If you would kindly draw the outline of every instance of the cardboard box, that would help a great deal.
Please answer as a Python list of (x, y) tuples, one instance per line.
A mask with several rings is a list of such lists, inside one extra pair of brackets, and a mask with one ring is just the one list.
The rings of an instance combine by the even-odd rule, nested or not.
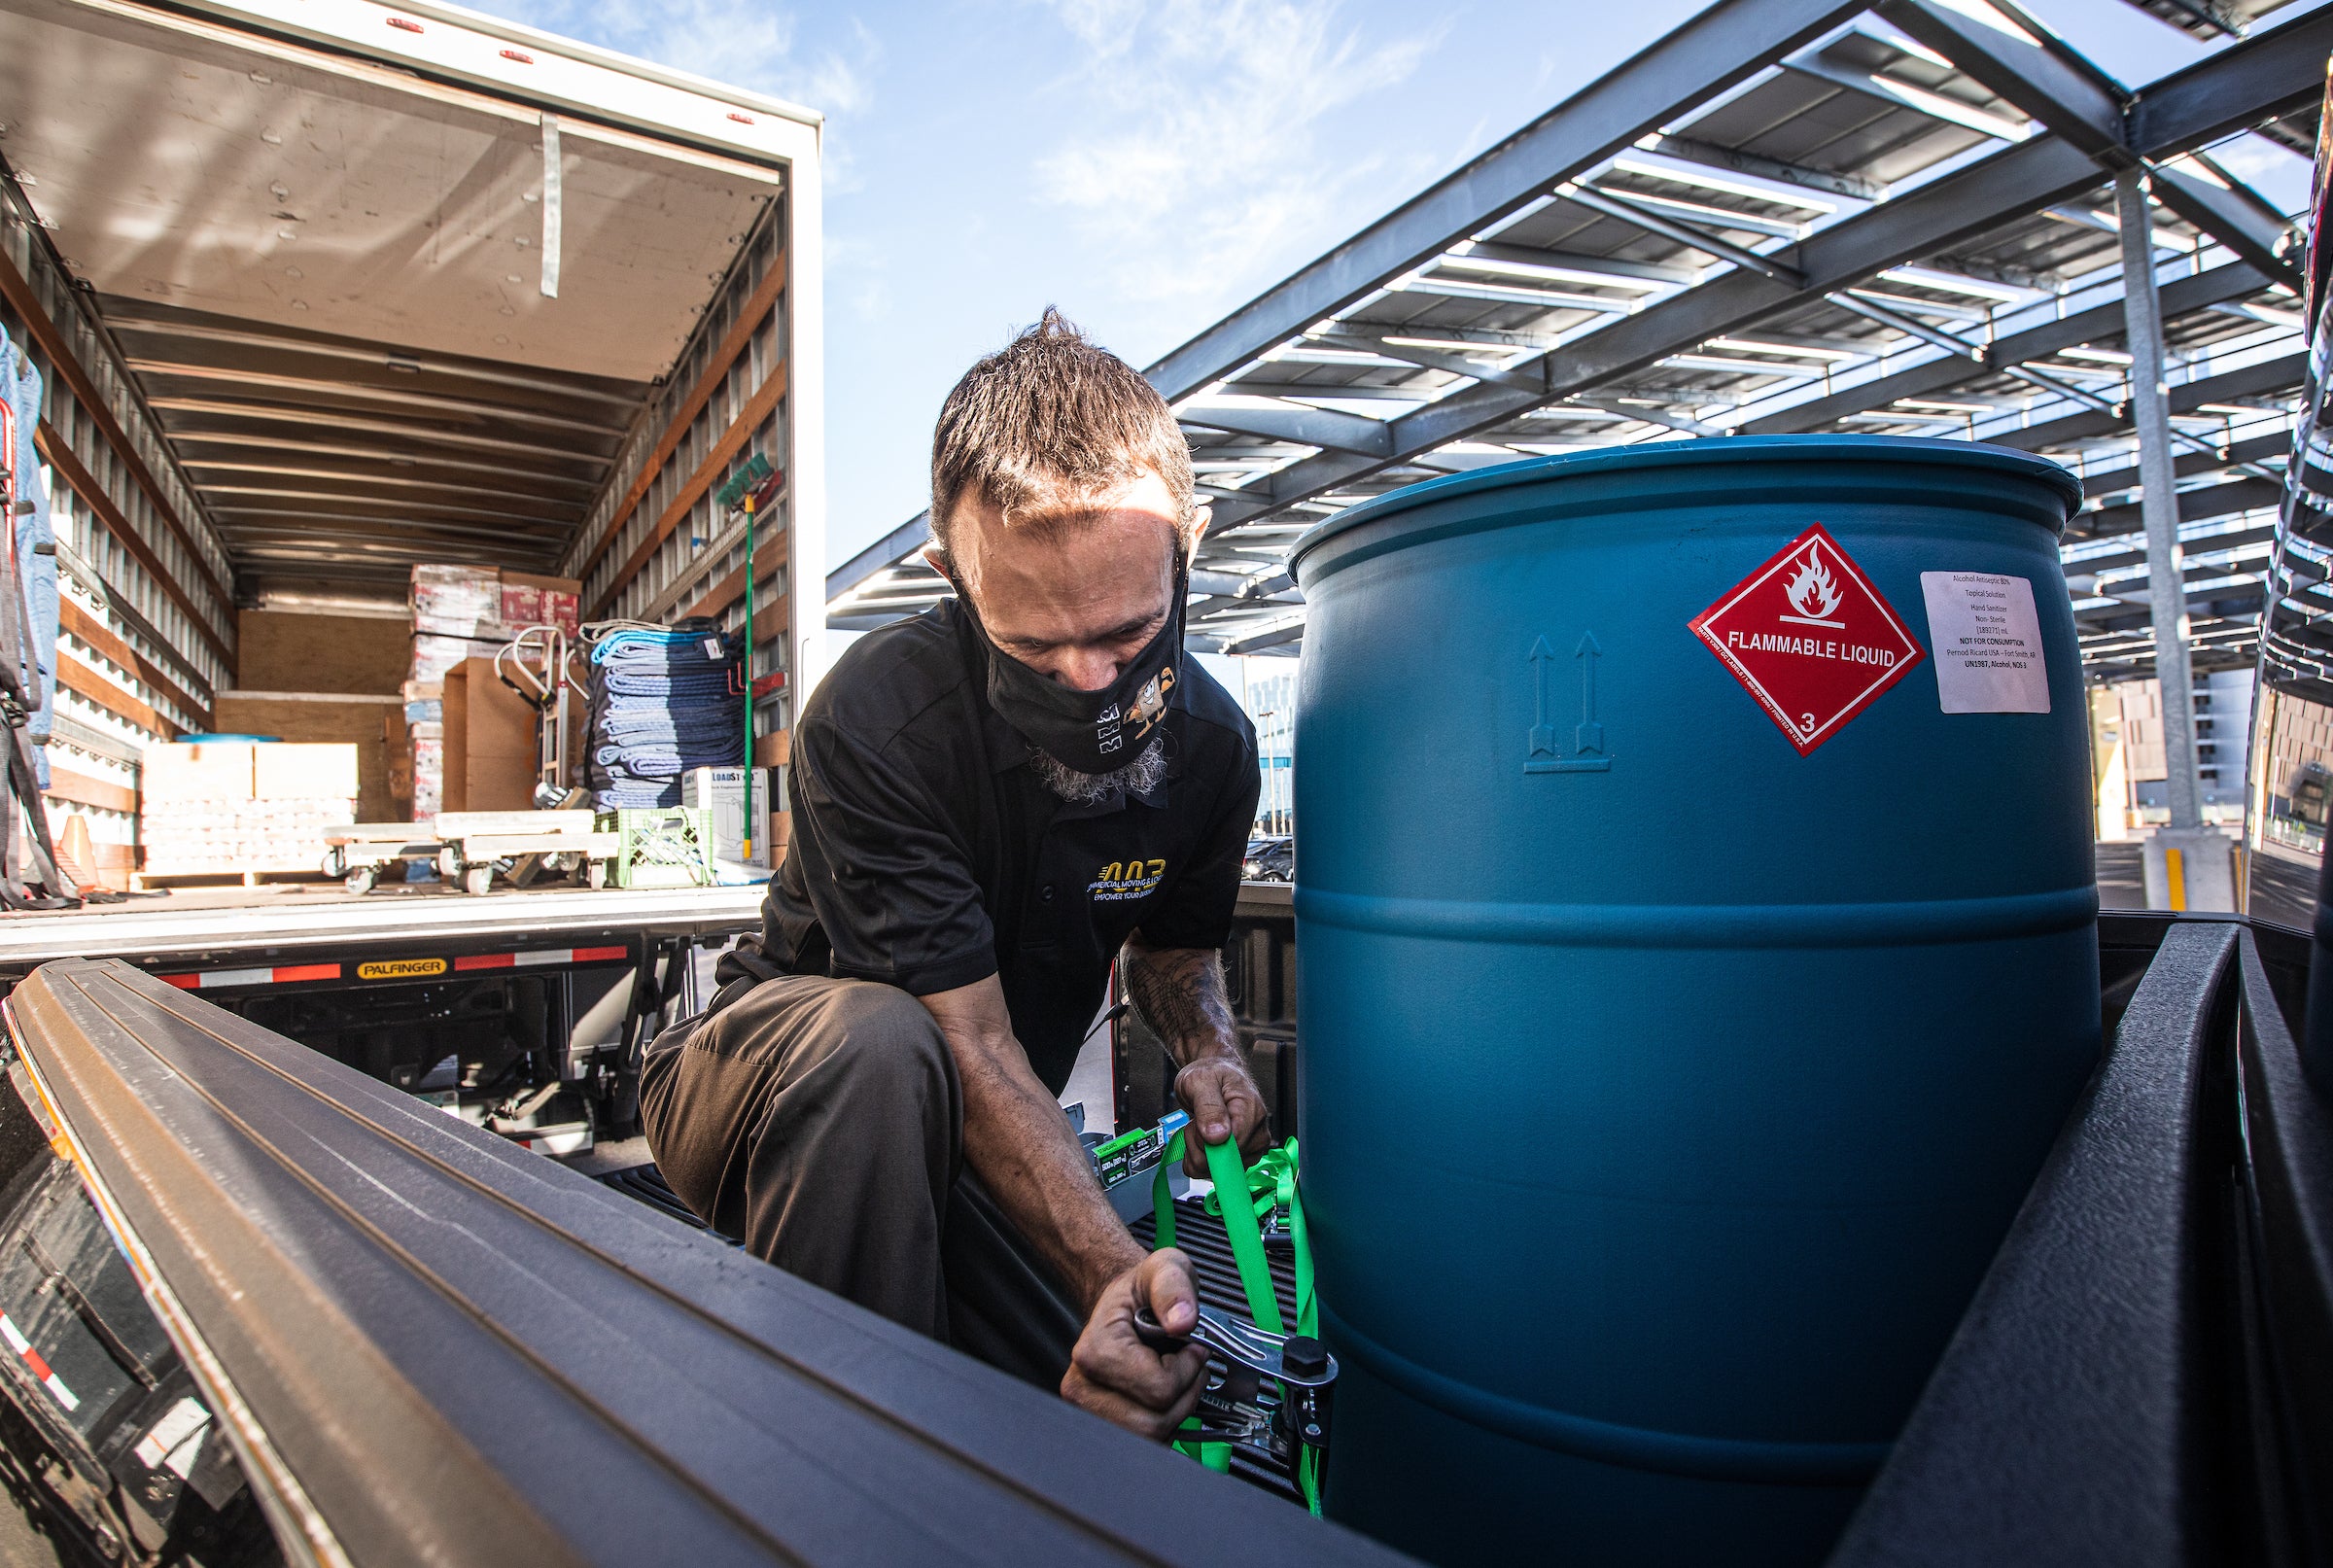
[(414, 632), (469, 639), (489, 639), (499, 637), (502, 619), (502, 576), (496, 568), (417, 563), (411, 570), (409, 601)]
[(773, 781), (770, 769), (753, 769), (753, 814), (761, 824), (749, 859), (743, 852), (745, 797), (743, 769), (700, 767), (682, 776), (683, 807), (712, 810), (715, 854), (722, 858), (762, 867), (771, 867), (774, 835), (769, 821), (773, 811), (783, 817), (783, 799), (772, 796), (773, 782), (782, 792), (783, 780)]
[[(458, 812), (531, 810), (539, 765), (537, 713), (532, 704), (498, 679), (490, 659), (472, 658), (445, 673), (442, 708), (444, 773), (439, 810)], [(427, 726), (415, 724), (417, 735)]]
[(355, 744), (311, 744), (282, 743), (253, 747), (253, 797), (260, 800), (286, 800), (345, 799), (353, 802), (360, 793), (358, 749)]
[(256, 749), (251, 743), (166, 743), (148, 746), (144, 753), (140, 791), (150, 800), (244, 800), (253, 794), (253, 754)]
[(414, 636), (408, 688), (440, 681), (446, 671), (470, 658), (484, 657), (489, 659), (504, 645), (505, 640), (495, 637), (476, 638), (443, 635), (417, 631)]
[(200, 743), (158, 746), (148, 749), (139, 829), (149, 874), (310, 870), (323, 861), (325, 832), (353, 820), (360, 787), (358, 746), (349, 743), (275, 744)]
[(576, 579), (509, 572), (502, 573), (504, 622), (513, 631), (525, 625), (553, 624), (572, 638), (576, 634), (581, 582)]

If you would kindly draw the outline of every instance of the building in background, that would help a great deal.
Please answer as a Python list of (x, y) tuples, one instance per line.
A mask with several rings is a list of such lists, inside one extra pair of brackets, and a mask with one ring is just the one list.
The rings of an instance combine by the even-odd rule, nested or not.
[[(2146, 828), (2163, 824), (2169, 818), (2160, 685), (2148, 679), (2093, 689), (2093, 751), (2100, 840), (2113, 842), (2140, 836)], [(2244, 823), (2254, 677), (2250, 669), (2222, 669), (2195, 674), (2194, 696), (2202, 798), (2206, 822), (2237, 829)]]
[(1196, 656), (1239, 703), (1256, 728), (1262, 782), (1254, 831), (1261, 835), (1282, 835), (1294, 833), (1293, 776), (1293, 725), (1299, 660), (1284, 656), (1225, 656), (1201, 653)]

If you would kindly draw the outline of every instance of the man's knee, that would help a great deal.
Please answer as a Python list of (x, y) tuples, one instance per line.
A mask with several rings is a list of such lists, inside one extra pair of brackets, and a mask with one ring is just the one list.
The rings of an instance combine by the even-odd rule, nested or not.
[(895, 987), (868, 982), (847, 982), (837, 987), (825, 1001), (821, 1031), (830, 1043), (830, 1063), (853, 1082), (886, 1093), (927, 1093), (944, 1088), (950, 1076), (948, 1046), (935, 1018), (920, 1000)]

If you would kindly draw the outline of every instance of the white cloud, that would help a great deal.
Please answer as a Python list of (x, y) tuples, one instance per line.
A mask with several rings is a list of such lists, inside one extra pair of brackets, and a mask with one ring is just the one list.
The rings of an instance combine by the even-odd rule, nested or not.
[(830, 48), (806, 55), (797, 50), (796, 15), (769, 0), (489, 0), (489, 8), (520, 21), (726, 84), (787, 100), (830, 116), (853, 116), (871, 102), (869, 79), (881, 51), (864, 26), (853, 26), (851, 55)]
[(1082, 93), (1090, 112), (1069, 116), (1075, 138), (1037, 164), (1040, 195), (1075, 214), (1078, 229), (1105, 253), (1124, 296), (1155, 304), (1206, 305), (1236, 294), (1323, 235), (1354, 184), (1384, 174), (1384, 159), (1321, 146), (1320, 122), (1334, 112), (1404, 82), (1439, 38), (1439, 29), (1370, 44), (1340, 24), (1335, 0), (1046, 0), (1087, 55), (1062, 88)]
[(2279, 144), (2252, 133), (2244, 133), (2209, 148), (2210, 157), (2231, 174), (2252, 186), (2256, 192), (2290, 216), (2297, 216), (2308, 210), (2312, 160)]

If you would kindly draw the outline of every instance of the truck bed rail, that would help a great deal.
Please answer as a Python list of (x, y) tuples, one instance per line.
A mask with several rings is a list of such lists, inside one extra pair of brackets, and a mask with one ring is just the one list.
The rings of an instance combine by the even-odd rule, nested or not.
[(2333, 1473), (2333, 1109), (2304, 1082), (2283, 1008), (2300, 994), (2309, 953), (2299, 934), (2248, 922), (2149, 916), (2105, 922), (2109, 975), (2137, 955), (2115, 951), (2151, 926), (2157, 940), (2099, 1071), (2070, 1120), (1878, 1479), (1830, 1561), (1830, 1568), (1970, 1568), (2002, 1563), (2118, 1564), (2321, 1563), (2333, 1547), (2323, 1478)]

